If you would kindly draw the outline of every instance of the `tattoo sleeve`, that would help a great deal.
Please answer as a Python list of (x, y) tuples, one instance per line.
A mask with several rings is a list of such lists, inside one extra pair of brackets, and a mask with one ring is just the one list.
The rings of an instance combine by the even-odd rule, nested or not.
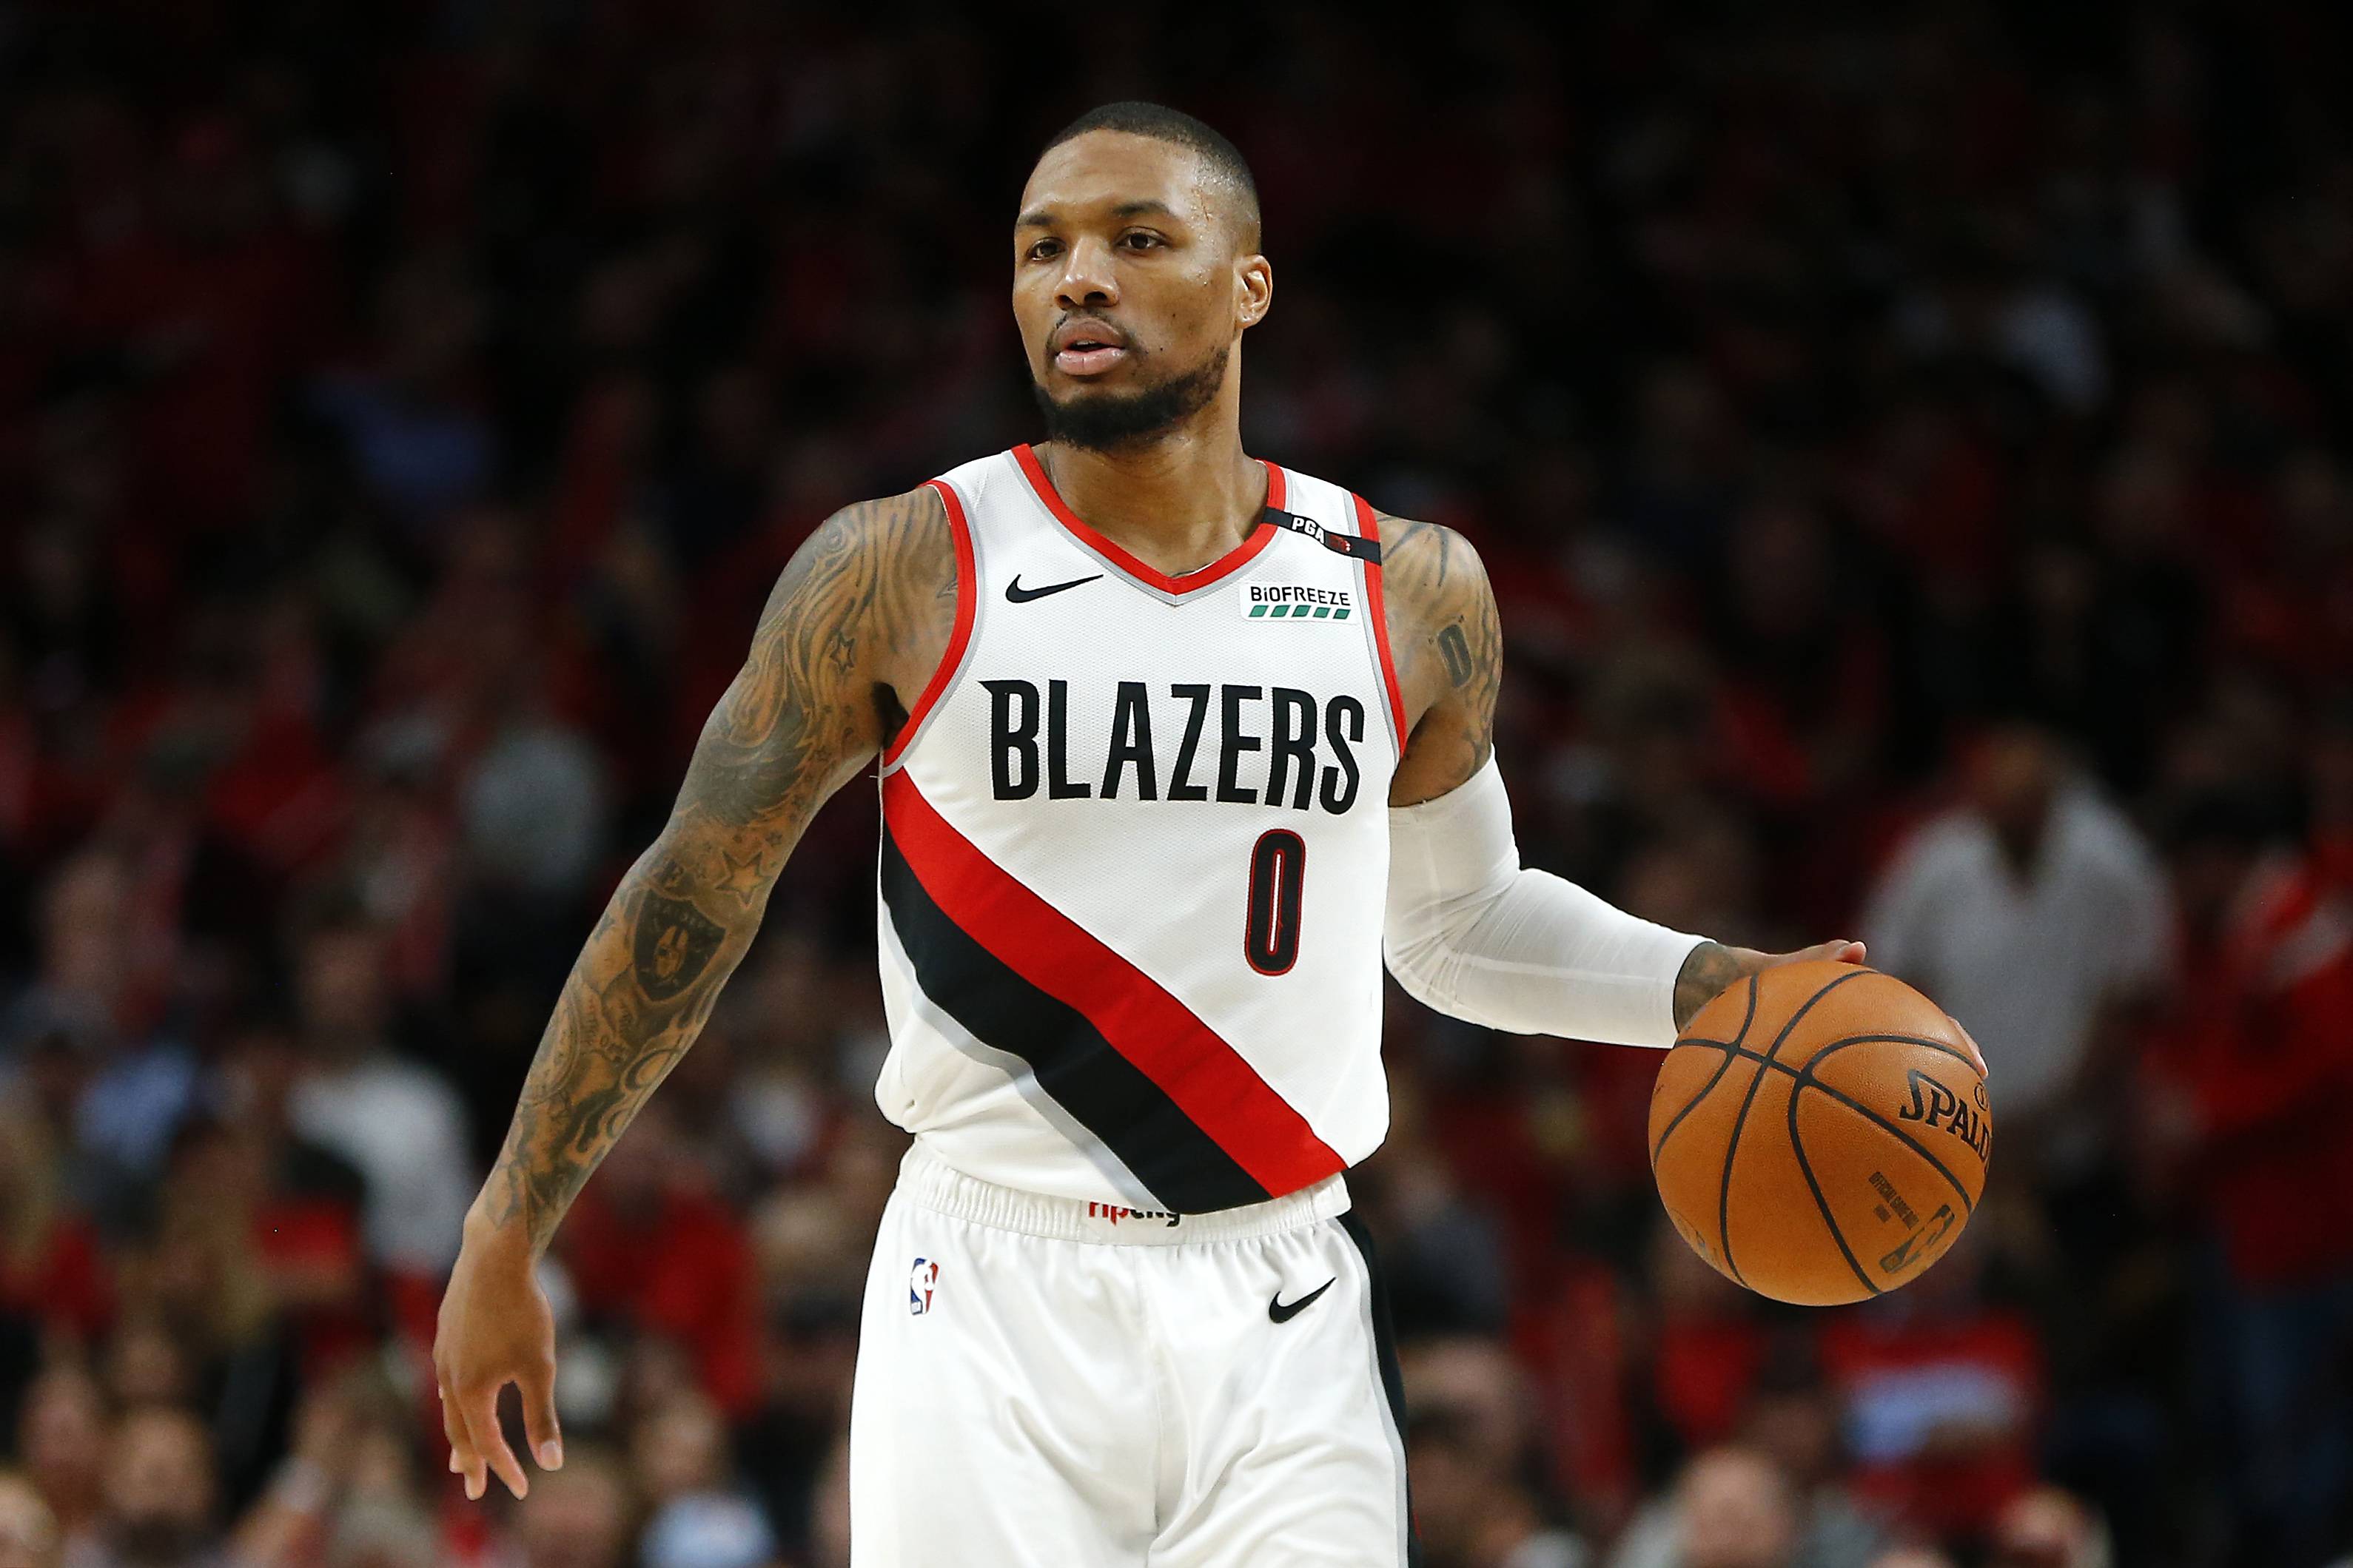
[(920, 685), (944, 647), (955, 597), (954, 553), (940, 500), (927, 489), (846, 509), (819, 527), (784, 571), (765, 609), (745, 663), (707, 720), (667, 826), (621, 880), (567, 978), (525, 1081), (506, 1140), (477, 1207), (493, 1224), (522, 1226), (534, 1251), (544, 1248), (571, 1201), (642, 1105), (692, 1044), (758, 927), (773, 884), (815, 809), (872, 756), (885, 740), (882, 694)]
[(1412, 728), (1391, 792), (1391, 805), (1410, 805), (1448, 793), (1475, 774), (1490, 755), (1502, 674), (1502, 644), (1493, 590), (1478, 555), (1455, 531), (1436, 524), (1383, 518), (1384, 584), (1393, 655)]
[(1750, 971), (1732, 950), (1714, 941), (1705, 941), (1694, 947), (1686, 958), (1678, 975), (1672, 996), (1672, 1012), (1678, 1033), (1686, 1028), (1696, 1013), (1715, 997)]

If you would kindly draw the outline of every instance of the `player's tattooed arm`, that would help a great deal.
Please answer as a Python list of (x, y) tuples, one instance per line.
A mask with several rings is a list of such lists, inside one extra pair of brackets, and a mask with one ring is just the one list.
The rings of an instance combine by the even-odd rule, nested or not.
[(1473, 776), (1490, 756), (1502, 670), (1502, 645), (1494, 597), (1482, 561), (1462, 535), (1441, 525), (1380, 517), (1384, 597), (1393, 658), (1410, 731), (1403, 757), (1391, 785), (1390, 805), (1408, 805), (1445, 795)]
[(543, 1249), (573, 1198), (647, 1099), (689, 1049), (756, 931), (774, 883), (816, 808), (873, 756), (944, 651), (955, 615), (955, 554), (941, 501), (928, 487), (905, 495), (851, 506), (823, 523), (786, 565), (763, 613), (746, 661), (707, 720), (667, 826), (621, 880), (565, 984), (531, 1068), (501, 1152), (469, 1221), (522, 1232), (533, 1254)]
[(1680, 1034), (1705, 1004), (1737, 981), (1761, 966), (1753, 961), (1764, 955), (1741, 952), (1714, 941), (1704, 941), (1692, 950), (1680, 971), (1673, 992), (1672, 1009), (1676, 1028)]

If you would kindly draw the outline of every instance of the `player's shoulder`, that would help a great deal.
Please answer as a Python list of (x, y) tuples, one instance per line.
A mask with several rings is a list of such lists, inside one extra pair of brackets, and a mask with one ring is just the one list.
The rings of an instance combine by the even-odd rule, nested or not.
[(955, 573), (955, 553), (945, 504), (934, 486), (927, 483), (900, 494), (855, 501), (838, 509), (816, 526), (784, 568), (772, 592), (768, 609), (772, 613), (815, 585), (828, 585), (869, 609), (886, 608), (903, 595), (890, 590), (946, 584), (952, 594)]
[(888, 554), (914, 550), (928, 554), (951, 538), (947, 508), (937, 486), (928, 482), (899, 494), (854, 501), (838, 510), (821, 523), (815, 537), (840, 549)]
[(1483, 562), (1468, 539), (1458, 531), (1439, 523), (1394, 516), (1376, 510), (1381, 545), (1381, 575), (1393, 628), (1427, 625), (1433, 629), (1460, 618), (1493, 598)]
[(770, 594), (760, 637), (823, 636), (842, 650), (855, 649), (862, 669), (894, 685), (926, 675), (946, 642), (956, 611), (958, 563), (946, 506), (937, 489), (928, 483), (898, 494), (854, 501), (838, 510), (818, 525), (788, 561)]
[[(1493, 594), (1479, 554), (1463, 534), (1444, 525), (1377, 513), (1382, 546), (1381, 577), (1385, 625), (1409, 742), (1392, 789), (1392, 801), (1406, 805), (1445, 793), (1475, 773), (1490, 754), (1493, 721), (1501, 673), (1502, 644)], [(1423, 721), (1442, 710), (1450, 716), (1447, 722), (1427, 727)]]

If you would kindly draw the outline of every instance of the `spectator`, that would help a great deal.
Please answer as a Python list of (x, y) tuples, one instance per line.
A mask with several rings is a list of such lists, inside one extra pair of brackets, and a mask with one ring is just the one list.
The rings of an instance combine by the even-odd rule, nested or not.
[(1874, 889), (1862, 923), (1872, 962), (1918, 984), (1986, 1041), (2008, 1149), (2021, 1147), (2031, 1161), (2101, 1102), (2119, 1058), (2110, 1047), (2120, 1010), (2150, 995), (2168, 958), (2170, 905), (2155, 856), (2126, 819), (2069, 767), (2054, 737), (2035, 726), (2012, 724), (1987, 733), (1969, 753), (1964, 804), (1920, 829)]
[(396, 1396), (377, 1388), (364, 1373), (348, 1372), (306, 1394), (295, 1424), (292, 1444), (259, 1500), (245, 1513), (233, 1535), (230, 1555), (237, 1568), (308, 1568), (322, 1562), (331, 1568), (420, 1568), (441, 1560), (441, 1546), (432, 1518), (417, 1499), (410, 1415)]
[(211, 1439), (203, 1423), (185, 1410), (149, 1405), (125, 1413), (111, 1436), (107, 1460), (106, 1506), (90, 1568), (226, 1568), (218, 1549), (216, 1482)]
[(39, 1033), (56, 1031), (105, 1045), (136, 1010), (125, 994), (135, 967), (127, 951), (126, 869), (112, 856), (95, 851), (63, 862), (50, 876), (38, 905), (38, 971), (14, 1001), (7, 1035), (9, 1044), (20, 1047)]
[(670, 1110), (657, 1099), (641, 1111), (629, 1138), (618, 1145), (575, 1204), (556, 1247), (586, 1319), (669, 1341), (691, 1356), (700, 1386), (729, 1417), (750, 1415), (759, 1397), (760, 1325), (756, 1279), (751, 1245), (741, 1220), (710, 1190), (691, 1149), (681, 1145)]
[(808, 1554), (811, 1568), (850, 1568), (849, 1542), (849, 1475), (847, 1437), (837, 1441), (818, 1472), (813, 1489), (812, 1524)]
[[(1755, 1350), (1762, 1363), (1744, 1365), (1741, 1375), (1746, 1403), (1738, 1418), (1739, 1438), (1745, 1451), (1770, 1460), (1784, 1484), (1796, 1518), (1796, 1540), (1788, 1559), (1795, 1568), (1868, 1568), (1880, 1544), (1883, 1531), (1862, 1512), (1846, 1485), (1851, 1465), (1841, 1437), (1842, 1413), (1834, 1391), (1810, 1353), (1794, 1342), (1767, 1346), (1761, 1339)], [(1638, 1513), (1618, 1541), (1612, 1568), (1643, 1568), (1678, 1563), (1676, 1543), (1685, 1526), (1681, 1495), (1671, 1494), (1654, 1500)]]
[(512, 710), (480, 756), (464, 790), (464, 827), (471, 863), (494, 889), (537, 908), (579, 897), (596, 869), (606, 833), (606, 790), (603, 764), (586, 737), (564, 724), (527, 690), (526, 678), (518, 672), (517, 683), (526, 686), (511, 699)]
[(87, 1373), (63, 1365), (42, 1374), (27, 1391), (19, 1415), (16, 1447), (27, 1478), (56, 1521), (67, 1559), (78, 1563), (93, 1549), (105, 1499), (107, 1447), (106, 1414), (100, 1387)]
[(0, 1471), (0, 1568), (62, 1568), (62, 1542), (56, 1518), (30, 1482), (14, 1472)]
[(1689, 1454), (1732, 1439), (1744, 1405), (1771, 1347), (1768, 1334), (1754, 1310), (1754, 1300), (1698, 1256), (1662, 1215), (1652, 1225), (1647, 1258), (1649, 1297), (1657, 1306), (1651, 1326), (1650, 1395), (1679, 1449)]
[(711, 1401), (697, 1394), (675, 1395), (640, 1418), (630, 1446), (631, 1465), (650, 1510), (643, 1533), (642, 1559), (646, 1568), (771, 1568), (777, 1552), (771, 1525), (737, 1483), (723, 1426)]
[(2183, 804), (2175, 826), (2173, 853), (2187, 928), (2182, 1004), (2158, 1037), (2152, 1079), (2167, 1141), (2188, 1157), (2184, 1169), (2219, 1246), (2200, 1323), (2213, 1370), (2208, 1388), (2226, 1438), (2227, 1473), (2247, 1526), (2248, 1544), (2282, 1564), (2319, 1562), (2353, 1487), (2353, 1368), (2342, 1352), (2353, 1340), (2353, 1135), (2340, 1109), (2353, 1089), (2353, 895), (2281, 835), (2261, 800), (2212, 793)]
[(302, 1051), (291, 1029), (271, 1016), (255, 1016), (239, 1023), (223, 1051), (217, 1080), (224, 1165), (250, 1195), (253, 1246), (272, 1293), (301, 1338), (301, 1353), (314, 1370), (332, 1366), (364, 1348), (376, 1326), (367, 1294), (371, 1270), (363, 1231), (367, 1209), (364, 1178), (348, 1161), (294, 1131), (292, 1103), (304, 1077)]
[(1505, 1317), (1505, 1261), (1496, 1217), (1464, 1192), (1468, 1176), (1507, 1186), (1524, 1163), (1507, 1134), (1481, 1110), (1474, 1114), (1488, 1134), (1475, 1172), (1439, 1146), (1432, 1111), (1409, 1092), (1394, 1101), (1390, 1157), (1361, 1188), (1363, 1206), (1381, 1215), (1391, 1242), (1384, 1251), (1393, 1310), (1408, 1334), (1440, 1335), (1460, 1331), (1492, 1331)]
[(301, 1039), (311, 1068), (290, 1100), (292, 1125), (302, 1137), (338, 1155), (359, 1172), (366, 1183), (366, 1244), (376, 1265), (430, 1291), (453, 1258), (474, 1179), (461, 1104), (445, 1079), (400, 1058), (393, 1047), (382, 935), (354, 911), (332, 910), (299, 938), (298, 991)]
[(129, 868), (112, 853), (93, 847), (69, 859), (52, 875), (41, 906), (41, 969), (33, 984), (17, 997), (0, 1033), (20, 1053), (37, 1045), (58, 1047), (69, 1099), (64, 1107), (84, 1172), (76, 1194), (113, 1213), (128, 1201), (135, 1183), (153, 1177), (179, 1121), (195, 1102), (198, 1081), (196, 1058), (180, 1042), (150, 1032), (163, 1004), (164, 973), (136, 939), (142, 926), (132, 903)]
[(2044, 1487), (2020, 1496), (2006, 1508), (1996, 1526), (1990, 1568), (2111, 1568), (2112, 1560), (2105, 1526), (2082, 1502), (2063, 1490)]
[(440, 1560), (440, 1542), (429, 1521), (416, 1510), (388, 1501), (363, 1499), (342, 1511), (324, 1555), (324, 1568), (436, 1568)]
[(0, 1313), (34, 1321), (51, 1341), (89, 1345), (103, 1331), (111, 1311), (111, 1288), (96, 1231), (66, 1201), (62, 1184), (67, 1167), (46, 1124), (24, 1107), (0, 1108)]
[(1835, 1390), (1812, 1355), (1786, 1353), (1767, 1363), (1751, 1392), (1741, 1424), (1740, 1440), (1773, 1459), (1789, 1481), (1800, 1515), (1799, 1544), (1794, 1560), (1807, 1568), (1868, 1568), (1882, 1541), (1882, 1532), (1858, 1505), (1846, 1480), (1852, 1466), (1843, 1440), (1841, 1408)]
[[(103, 1377), (108, 1400), (116, 1408), (149, 1404), (179, 1405), (195, 1400), (198, 1377), (190, 1352), (178, 1337), (148, 1283), (157, 1276), (176, 1270), (149, 1265), (142, 1268), (142, 1261), (131, 1261), (127, 1271), (138, 1278), (140, 1300), (124, 1318), (104, 1347)], [(205, 1318), (199, 1303), (193, 1316), (200, 1322)]]
[[(736, 1430), (736, 1446), (744, 1478), (779, 1536), (791, 1545), (807, 1542), (817, 1525), (813, 1514), (822, 1468), (848, 1422), (859, 1326), (860, 1301), (857, 1290), (831, 1281), (845, 1254), (836, 1249), (819, 1266), (774, 1276), (765, 1292), (770, 1306), (765, 1351), (765, 1399), (757, 1415)], [(793, 1241), (792, 1255), (807, 1258), (802, 1247), (822, 1244), (838, 1218), (832, 1206), (804, 1194), (794, 1212), (826, 1223)], [(780, 1250), (763, 1236), (764, 1270)]]
[(1408, 1459), (1413, 1480), (1414, 1518), (1430, 1568), (1584, 1568), (1590, 1560), (1582, 1542), (1567, 1531), (1546, 1524), (1534, 1497), (1509, 1468), (1496, 1467), (1472, 1422), (1451, 1413), (1415, 1417), (1407, 1433)]
[(215, 1427), (207, 1458), (223, 1500), (233, 1508), (248, 1500), (283, 1442), (295, 1401), (300, 1367), (280, 1297), (257, 1244), (259, 1179), (244, 1149), (215, 1122), (192, 1122), (177, 1142), (150, 1232), (123, 1251), (124, 1322), (108, 1358), (118, 1402), (129, 1407), (142, 1400), (200, 1409)]
[(569, 1445), (564, 1469), (538, 1477), (519, 1511), (517, 1568), (623, 1568), (629, 1562), (637, 1504), (624, 1471), (612, 1457), (591, 1445)]
[(407, 258), (391, 269), (379, 292), (375, 312), (381, 346), (379, 365), (372, 371), (330, 374), (314, 384), (311, 396), (317, 414), (339, 429), (360, 479), (380, 504), (409, 531), (429, 538), (448, 512), (484, 489), (491, 469), (494, 437), (468, 395), (466, 362), (480, 327), (480, 305), (453, 251), (445, 247)]
[(1772, 489), (1736, 513), (1725, 544), (1721, 598), (1714, 617), (1726, 680), (1718, 722), (1734, 766), (1748, 793), (1772, 808), (1801, 810), (1808, 802), (1846, 797), (1867, 768), (1876, 737), (1885, 729), (1886, 679), (1883, 633), (1841, 575), (1849, 559), (1836, 549), (1826, 521), (1809, 497)]
[(1684, 1467), (1673, 1488), (1666, 1531), (1638, 1531), (1609, 1558), (1609, 1568), (1799, 1568), (1798, 1503), (1785, 1477), (1766, 1456), (1750, 1449), (1726, 1447), (1703, 1451)]
[(1822, 1358), (1843, 1405), (1843, 1426), (1853, 1449), (1855, 1489), (1901, 1525), (1936, 1540), (1980, 1539), (2001, 1507), (2030, 1484), (2034, 1473), (2033, 1441), (2046, 1391), (2040, 1341), (2023, 1314), (1989, 1302), (1983, 1287), (1984, 1243), (1973, 1229), (1932, 1269), (1899, 1293), (1874, 1300), (1869, 1310), (1841, 1316), (1824, 1326)]

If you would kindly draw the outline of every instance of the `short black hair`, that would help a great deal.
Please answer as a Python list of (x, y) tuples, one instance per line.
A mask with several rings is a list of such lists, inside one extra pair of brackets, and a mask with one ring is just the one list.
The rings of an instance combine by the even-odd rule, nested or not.
[(1202, 120), (1172, 107), (1145, 100), (1123, 100), (1099, 106), (1071, 122), (1043, 144), (1039, 155), (1091, 132), (1112, 131), (1138, 135), (1185, 148), (1196, 153), (1217, 177), (1232, 184), (1238, 192), (1241, 232), (1254, 247), (1261, 230), (1261, 211), (1256, 184), (1247, 160), (1231, 141)]

